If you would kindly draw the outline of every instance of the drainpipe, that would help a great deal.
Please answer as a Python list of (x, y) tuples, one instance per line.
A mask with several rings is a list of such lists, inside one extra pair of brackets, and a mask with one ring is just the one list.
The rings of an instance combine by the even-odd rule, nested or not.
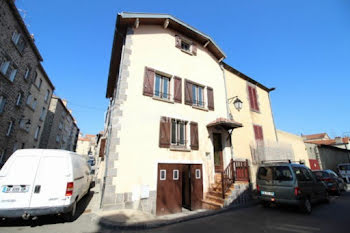
[(105, 171), (103, 179), (103, 183), (101, 192), (100, 209), (103, 207), (103, 199), (106, 185), (106, 181), (108, 169), (108, 161), (110, 145), (111, 141), (111, 137), (113, 125), (112, 120), (113, 120), (111, 116), (113, 112), (115, 109), (115, 101), (117, 98), (119, 93), (120, 83), (121, 74), (121, 70), (123, 66), (125, 43), (125, 38), (126, 38), (123, 34), (119, 33), (119, 35), (121, 35), (123, 40), (123, 44), (121, 54), (121, 59), (119, 67), (118, 78), (117, 83), (115, 87), (118, 90), (116, 90), (114, 98), (111, 103), (109, 111), (108, 123), (111, 125), (107, 126), (108, 136), (106, 144), (105, 163)]
[[(230, 114), (229, 103), (228, 104), (227, 90), (226, 77), (223, 65), (221, 64), (220, 63), (220, 67), (223, 73), (223, 77), (225, 90), (225, 100), (226, 104), (227, 118), (230, 119), (232, 118), (232, 115)], [(233, 131), (232, 129), (230, 133), (229, 131), (230, 148), (231, 156), (232, 161), (234, 157), (234, 155), (232, 140), (232, 131)]]

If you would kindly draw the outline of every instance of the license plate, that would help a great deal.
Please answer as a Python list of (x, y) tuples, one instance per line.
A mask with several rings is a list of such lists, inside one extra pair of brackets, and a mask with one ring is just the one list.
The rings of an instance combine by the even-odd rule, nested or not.
[(29, 186), (14, 186), (8, 187), (10, 186), (4, 186), (2, 192), (7, 193), (23, 193), (28, 192), (29, 188)]
[(275, 195), (274, 192), (262, 191), (261, 192), (262, 195), (270, 196), (274, 196)]

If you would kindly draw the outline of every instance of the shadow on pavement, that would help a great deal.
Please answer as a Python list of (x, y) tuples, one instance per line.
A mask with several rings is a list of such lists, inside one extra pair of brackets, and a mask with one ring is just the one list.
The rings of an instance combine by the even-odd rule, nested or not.
[[(49, 225), (61, 223), (65, 223), (66, 222), (63, 217), (64, 216), (56, 215), (49, 215), (45, 216), (40, 216), (35, 220), (24, 220), (21, 218), (17, 218), (1, 220), (0, 218), (0, 227), (3, 226), (11, 227), (26, 226), (37, 227), (35, 226)], [(86, 195), (78, 202), (76, 211), (76, 215), (74, 219), (74, 221), (80, 217), (84, 212), (89, 204), (94, 194), (93, 190), (90, 193)]]

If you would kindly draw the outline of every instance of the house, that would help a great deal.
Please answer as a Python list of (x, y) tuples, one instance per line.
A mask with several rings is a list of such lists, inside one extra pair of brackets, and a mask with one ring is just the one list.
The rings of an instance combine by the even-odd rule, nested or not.
[(318, 134), (302, 135), (302, 136), (305, 142), (306, 141), (310, 141), (308, 142), (312, 141), (327, 140), (331, 139), (330, 138), (327, 133), (318, 133)]
[(51, 99), (50, 105), (47, 113), (43, 130), (40, 142), (40, 148), (55, 149), (62, 149), (72, 151), (76, 151), (77, 142), (79, 133), (79, 129), (71, 111), (67, 107), (67, 101), (53, 95)]
[(79, 154), (84, 155), (88, 155), (92, 157), (95, 157), (96, 153), (96, 147), (95, 149), (97, 142), (97, 138), (99, 134), (97, 135), (87, 134), (83, 137), (84, 136), (79, 136), (78, 138), (76, 152)]
[[(225, 73), (220, 63), (226, 56), (212, 38), (174, 17), (166, 14), (119, 13), (117, 19), (111, 58), (106, 97), (111, 99), (106, 118), (106, 153), (105, 157), (106, 174), (102, 198), (102, 205), (104, 210), (124, 208), (138, 209), (158, 215), (179, 212), (184, 208), (194, 210), (202, 207), (202, 200), (216, 182), (216, 171), (223, 171), (233, 157), (230, 138), (231, 131), (243, 126), (239, 122), (229, 119), (225, 82)], [(220, 157), (220, 163), (215, 163), (218, 153)]]
[[(30, 34), (13, 1), (9, 0), (0, 0), (0, 78), (0, 167), (4, 164), (11, 154), (16, 150), (20, 148), (28, 148), (37, 147), (41, 132), (43, 122), (40, 121), (41, 112), (46, 108), (50, 99), (48, 95), (47, 103), (40, 101), (44, 98), (39, 96), (45, 96), (46, 88), (50, 90), (51, 94), (54, 88), (49, 79), (46, 75), (40, 63), (43, 59), (39, 51), (34, 42), (34, 38)], [(42, 83), (36, 83), (42, 87), (33, 91), (33, 83), (35, 83), (37, 72), (42, 74), (37, 81), (42, 80)], [(33, 101), (28, 107), (27, 103), (28, 99)], [(35, 107), (34, 111), (29, 106)]]

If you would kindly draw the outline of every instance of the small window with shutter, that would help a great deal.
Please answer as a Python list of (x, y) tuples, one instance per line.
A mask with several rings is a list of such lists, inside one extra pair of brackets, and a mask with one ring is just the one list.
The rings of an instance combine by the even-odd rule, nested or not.
[(264, 137), (263, 136), (263, 131), (261, 126), (257, 125), (253, 125), (254, 131), (254, 133), (256, 141), (263, 141)]
[(248, 91), (250, 107), (252, 111), (254, 111), (259, 112), (260, 110), (259, 111), (259, 106), (257, 96), (257, 91), (256, 87), (249, 85), (248, 86)]
[(197, 47), (193, 42), (189, 40), (184, 38), (177, 35), (175, 37), (175, 47), (179, 48), (182, 51), (188, 54), (196, 56), (197, 54)]

